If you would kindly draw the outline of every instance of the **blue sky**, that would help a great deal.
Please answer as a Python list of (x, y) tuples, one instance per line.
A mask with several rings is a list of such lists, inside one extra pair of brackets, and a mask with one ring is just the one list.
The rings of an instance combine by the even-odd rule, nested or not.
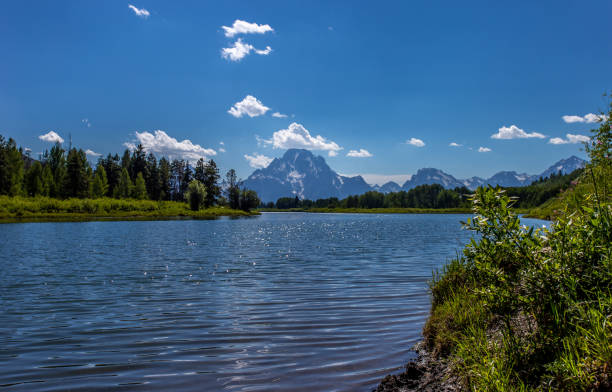
[(215, 159), (224, 171), (234, 167), (243, 179), (268, 159), (282, 155), (287, 147), (306, 147), (323, 156), (334, 170), (349, 174), (378, 174), (367, 179), (414, 173), (420, 167), (437, 167), (457, 177), (489, 176), (503, 169), (537, 174), (556, 161), (574, 154), (585, 157), (578, 142), (596, 126), (587, 115), (605, 109), (604, 92), (612, 90), (612, 31), (609, 26), (612, 1), (513, 2), (505, 4), (483, 2), (234, 1), (212, 2), (137, 1), (3, 1), (0, 6), (0, 134), (15, 138), (20, 145), (31, 148), (34, 155), (51, 146), (52, 132), (67, 140), (70, 133), (74, 145), (98, 153), (121, 152), (132, 143), (144, 142), (153, 152), (193, 159), (201, 154)]

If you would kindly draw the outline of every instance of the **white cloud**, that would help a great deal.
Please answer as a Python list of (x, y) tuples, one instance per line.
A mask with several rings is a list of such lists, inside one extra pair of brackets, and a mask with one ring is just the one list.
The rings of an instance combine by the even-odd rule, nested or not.
[(252, 51), (260, 55), (268, 55), (272, 50), (270, 46), (267, 46), (265, 50), (257, 49), (252, 45), (244, 42), (240, 38), (230, 47), (226, 48), (222, 48), (221, 52), (222, 58), (232, 61), (239, 61), (247, 55)]
[(42, 135), (41, 134), (38, 138), (43, 141), (53, 143), (60, 142), (58, 143), (63, 143), (64, 139), (59, 136), (56, 132), (52, 131), (51, 131), (46, 134)]
[(461, 147), (462, 145), (463, 144), (459, 144), (455, 142), (452, 142), (448, 145), (451, 147)]
[(286, 118), (289, 117), (285, 114), (282, 114), (278, 112), (274, 112), (272, 115), (272, 117), (279, 118)]
[(220, 145), (224, 145), (226, 144), (222, 141), (220, 141), (219, 143)]
[(231, 38), (238, 34), (263, 34), (274, 31), (270, 25), (266, 24), (259, 25), (256, 23), (251, 23), (236, 19), (231, 27), (226, 26), (222, 26), (222, 28), (225, 32), (225, 36)]
[(360, 149), (358, 150), (350, 150), (347, 154), (346, 156), (349, 157), (364, 158), (373, 156), (370, 152), (364, 149)]
[(504, 126), (499, 129), (498, 133), (491, 135), (491, 139), (501, 139), (505, 140), (521, 138), (545, 138), (545, 135), (536, 132), (528, 133), (514, 125), (509, 126), (511, 127), (506, 127)]
[(479, 147), (478, 152), (488, 152), (493, 151), (490, 148), (486, 147)]
[(414, 137), (406, 141), (406, 144), (412, 145), (418, 147), (424, 147), (425, 145), (425, 144), (421, 139), (415, 138)]
[(140, 9), (130, 4), (128, 6), (135, 14), (136, 15), (142, 18), (147, 18), (150, 16), (150, 12), (144, 8)]
[(220, 151), (218, 152), (225, 153), (226, 152), (225, 148), (222, 148), (222, 147), (218, 149)]
[(568, 134), (570, 133), (566, 134), (566, 139), (561, 138), (557, 137), (555, 138), (551, 138), (548, 143), (557, 145), (564, 144), (576, 144), (586, 142), (587, 142), (591, 139), (588, 136), (575, 134)]
[(249, 155), (245, 154), (244, 157), (248, 162), (251, 167), (259, 169), (260, 168), (264, 168), (268, 166), (273, 160), (274, 159), (261, 154), (255, 153), (253, 155)]
[(319, 135), (315, 136), (312, 136), (309, 131), (300, 124), (294, 122), (290, 124), (288, 128), (274, 132), (271, 140), (258, 139), (258, 143), (260, 141), (266, 144), (271, 144), (275, 148), (285, 149), (298, 148), (310, 150), (319, 150), (328, 151), (328, 155), (331, 157), (336, 156), (338, 151), (343, 150), (340, 146), (334, 142), (326, 139)]
[(228, 111), (228, 113), (237, 118), (247, 115), (252, 118), (263, 115), (270, 109), (262, 104), (263, 103), (253, 96), (247, 95), (243, 100), (234, 104)]
[(82, 123), (88, 127), (91, 127), (91, 124), (87, 118), (85, 118), (81, 120)]
[(98, 157), (102, 155), (102, 154), (94, 152), (93, 150), (89, 149), (88, 148), (85, 152), (86, 155), (94, 157)]
[(583, 116), (571, 115), (566, 115), (562, 116), (563, 121), (567, 123), (595, 123), (607, 120), (607, 116), (602, 114), (602, 115), (595, 114), (589, 113)]
[[(170, 136), (161, 130), (156, 130), (153, 134), (149, 132), (135, 132), (136, 140), (143, 146), (146, 151), (155, 153), (167, 156), (171, 159), (178, 158), (182, 158), (192, 162), (202, 158), (206, 159), (217, 154), (214, 149), (206, 148), (194, 143), (187, 139), (179, 142), (178, 140)], [(137, 143), (128, 142), (123, 145), (130, 149), (135, 149)]]

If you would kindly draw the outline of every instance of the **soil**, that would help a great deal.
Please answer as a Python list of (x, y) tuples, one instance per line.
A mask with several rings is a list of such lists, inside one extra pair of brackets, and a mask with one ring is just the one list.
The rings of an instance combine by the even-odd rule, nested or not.
[(418, 357), (406, 365), (404, 372), (396, 375), (387, 375), (373, 392), (410, 392), (415, 391), (434, 392), (458, 392), (462, 390), (456, 377), (452, 375), (450, 368), (445, 361), (434, 358), (424, 349), (423, 344), (420, 344), (415, 347)]

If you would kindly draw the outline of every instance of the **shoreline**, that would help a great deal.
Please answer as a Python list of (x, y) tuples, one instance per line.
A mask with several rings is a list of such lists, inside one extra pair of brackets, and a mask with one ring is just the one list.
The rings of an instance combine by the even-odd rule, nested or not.
[(372, 390), (372, 392), (410, 392), (414, 391), (435, 392), (456, 392), (461, 390), (459, 380), (453, 374), (449, 365), (445, 360), (435, 358), (427, 349), (423, 339), (411, 349), (417, 354), (417, 358), (410, 361), (404, 365), (404, 369), (401, 373), (395, 374), (390, 374), (381, 379), (377, 387)]
[(0, 216), (0, 224), (27, 223), (42, 223), (65, 222), (100, 222), (123, 221), (160, 221), (183, 220), (214, 220), (223, 218), (234, 219), (255, 217), (261, 214), (253, 211), (249, 213), (239, 214), (230, 213), (228, 214), (212, 214), (190, 215), (144, 215), (140, 214), (132, 215), (100, 215), (78, 214), (55, 214), (43, 215), (21, 216)]

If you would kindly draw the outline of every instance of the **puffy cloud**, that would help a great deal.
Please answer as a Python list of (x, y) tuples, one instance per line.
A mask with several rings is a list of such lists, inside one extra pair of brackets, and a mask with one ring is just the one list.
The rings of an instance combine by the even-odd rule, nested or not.
[(265, 50), (257, 49), (252, 45), (244, 42), (240, 38), (230, 47), (226, 48), (222, 48), (221, 52), (222, 58), (232, 61), (239, 61), (247, 55), (252, 51), (260, 55), (268, 55), (272, 50), (270, 46), (267, 46)]
[(511, 127), (500, 127), (498, 133), (491, 135), (491, 138), (496, 139), (501, 139), (505, 140), (523, 138), (545, 138), (545, 135), (536, 132), (528, 133), (514, 125), (509, 126)]
[(289, 117), (285, 114), (282, 114), (278, 112), (274, 112), (272, 115), (272, 117), (279, 118), (286, 118)]
[(461, 147), (462, 145), (463, 144), (459, 144), (455, 142), (452, 142), (448, 145), (451, 147)]
[(310, 150), (319, 150), (328, 151), (328, 155), (331, 157), (336, 156), (338, 151), (343, 150), (340, 146), (334, 142), (326, 139), (319, 135), (316, 136), (312, 136), (309, 131), (300, 124), (294, 122), (290, 124), (288, 128), (274, 132), (271, 140), (266, 140), (258, 139), (258, 142), (262, 142), (266, 144), (272, 144), (273, 148), (285, 149), (298, 148)]
[(264, 155), (256, 153), (252, 154), (254, 155), (249, 155), (245, 154), (244, 157), (248, 162), (250, 167), (257, 168), (264, 168), (268, 166), (273, 160), (273, 158), (268, 157)]
[(484, 153), (482, 152), (488, 152), (493, 151), (490, 148), (486, 147), (479, 147), (478, 152)]
[(128, 6), (135, 14), (136, 15), (142, 18), (147, 18), (150, 16), (150, 12), (147, 10), (143, 8), (141, 9), (139, 9), (133, 5), (129, 4)]
[(368, 151), (364, 149), (361, 149), (357, 150), (350, 150), (347, 154), (346, 156), (349, 157), (363, 158), (372, 157), (373, 155)]
[(594, 123), (608, 120), (607, 119), (607, 116), (602, 114), (601, 115), (590, 113), (583, 116), (571, 115), (566, 115), (562, 116), (563, 121), (567, 123)]
[(420, 139), (412, 137), (412, 138), (406, 141), (406, 144), (412, 145), (418, 147), (424, 147), (425, 145), (425, 143)]
[(64, 139), (59, 136), (56, 132), (52, 131), (51, 131), (46, 134), (42, 135), (41, 134), (38, 138), (43, 141), (53, 143), (60, 142), (58, 143), (63, 143)]
[(270, 25), (266, 24), (259, 25), (256, 23), (251, 23), (236, 19), (231, 27), (226, 26), (222, 26), (222, 28), (225, 32), (225, 36), (231, 38), (238, 34), (263, 34), (274, 31)]
[(590, 141), (590, 138), (588, 136), (575, 134), (568, 134), (570, 133), (566, 134), (566, 139), (561, 138), (557, 137), (555, 138), (551, 138), (548, 143), (557, 145), (562, 144), (576, 144)]
[(228, 111), (228, 113), (237, 118), (247, 115), (252, 118), (263, 115), (270, 109), (262, 104), (263, 103), (253, 96), (247, 95), (243, 100), (234, 104)]
[(226, 152), (225, 148), (221, 147), (218, 149), (219, 152), (224, 153)]
[(102, 154), (94, 152), (93, 150), (89, 149), (88, 148), (85, 152), (86, 155), (94, 157), (98, 157), (102, 155)]
[[(147, 132), (135, 132), (136, 140), (141, 144), (146, 151), (155, 153), (173, 158), (182, 158), (191, 161), (196, 161), (200, 158), (206, 159), (217, 154), (214, 149), (206, 148), (194, 143), (187, 139), (179, 142), (178, 140), (170, 136), (161, 130), (157, 130), (153, 133)], [(132, 150), (136, 148), (136, 142), (128, 142), (123, 145)]]

